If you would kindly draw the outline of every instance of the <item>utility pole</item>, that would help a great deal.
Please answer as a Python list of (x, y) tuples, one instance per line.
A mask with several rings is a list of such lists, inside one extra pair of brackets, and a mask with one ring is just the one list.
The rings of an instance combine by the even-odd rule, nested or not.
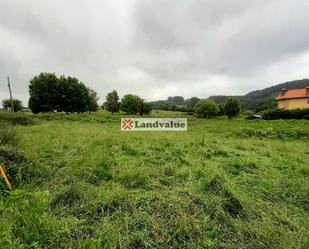
[(10, 95), (11, 107), (13, 113), (14, 111), (14, 106), (12, 94), (10, 84), (10, 80), (8, 75), (7, 78), (8, 86)]

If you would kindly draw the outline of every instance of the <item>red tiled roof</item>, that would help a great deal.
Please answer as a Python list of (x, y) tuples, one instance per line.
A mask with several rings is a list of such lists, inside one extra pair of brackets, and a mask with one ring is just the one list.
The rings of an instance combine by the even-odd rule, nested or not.
[(276, 100), (292, 99), (297, 98), (309, 98), (309, 87), (307, 87), (303, 89), (298, 89), (282, 91), (281, 92), (276, 98)]

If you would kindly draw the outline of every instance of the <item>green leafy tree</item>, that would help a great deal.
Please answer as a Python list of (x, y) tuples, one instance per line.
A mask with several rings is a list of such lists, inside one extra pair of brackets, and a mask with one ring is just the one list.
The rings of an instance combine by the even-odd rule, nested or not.
[(29, 107), (33, 113), (55, 111), (53, 110), (68, 112), (85, 112), (91, 110), (97, 109), (97, 98), (96, 93), (92, 90), (88, 89), (84, 84), (77, 79), (73, 77), (69, 77), (61, 76), (59, 79), (55, 74), (47, 73), (41, 73), (40, 75), (36, 76), (30, 81), (29, 90), (30, 96), (29, 103)]
[[(13, 99), (13, 103), (14, 111), (15, 112), (19, 111), (23, 109), (23, 105), (21, 101), (17, 99)], [(4, 109), (12, 108), (11, 107), (11, 100), (9, 99), (5, 99), (4, 101), (3, 99), (2, 105)]]
[(224, 112), (229, 118), (230, 119), (239, 115), (240, 111), (240, 104), (238, 100), (239, 99), (233, 98), (228, 98), (228, 99), (224, 107)]
[(145, 115), (143, 114), (148, 115), (150, 114), (152, 109), (151, 110), (151, 105), (144, 100), (142, 100), (141, 105), (140, 111), (140, 115)]
[(104, 102), (101, 106), (102, 111), (103, 110), (107, 110), (107, 102)]
[(104, 104), (107, 110), (112, 113), (119, 112), (120, 108), (120, 105), (119, 98), (118, 94), (116, 90), (111, 91), (113, 92), (108, 93), (108, 95), (106, 97), (106, 102)]
[(219, 109), (217, 104), (211, 101), (207, 100), (201, 100), (200, 102), (195, 105), (194, 109), (198, 116), (203, 118), (207, 118), (216, 116), (218, 114), (219, 110)]
[(55, 97), (56, 103), (53, 105), (56, 110), (60, 111), (69, 112), (84, 112), (89, 111), (89, 91), (87, 87), (83, 83), (78, 81), (78, 79), (68, 76), (70, 77), (61, 76), (58, 82), (59, 82), (55, 92), (56, 98)]
[(59, 80), (55, 74), (49, 73), (41, 73), (40, 75), (36, 76), (30, 81), (29, 90), (30, 97), (29, 102), (29, 107), (32, 111), (34, 113), (42, 112), (46, 112), (54, 110), (56, 105), (57, 105), (56, 101), (57, 97), (56, 90), (58, 88)]
[(139, 96), (131, 94), (126, 94), (121, 100), (121, 110), (129, 114), (135, 114), (140, 113), (141, 108), (143, 100), (142, 102), (142, 100)]
[(218, 103), (219, 111), (218, 115), (220, 116), (223, 116), (224, 114), (224, 110), (225, 104), (224, 103), (220, 103), (219, 105)]
[(97, 92), (92, 89), (88, 88), (88, 106), (89, 112), (92, 111), (94, 112), (98, 110), (99, 107), (98, 102), (99, 98), (97, 94)]

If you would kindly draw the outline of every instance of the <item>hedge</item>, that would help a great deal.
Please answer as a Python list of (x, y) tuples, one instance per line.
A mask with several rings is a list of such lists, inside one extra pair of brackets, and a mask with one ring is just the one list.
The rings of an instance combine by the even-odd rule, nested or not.
[(305, 108), (307, 109), (296, 109), (292, 110), (278, 109), (269, 110), (262, 113), (263, 119), (269, 120), (282, 119), (304, 119), (309, 120), (309, 108)]

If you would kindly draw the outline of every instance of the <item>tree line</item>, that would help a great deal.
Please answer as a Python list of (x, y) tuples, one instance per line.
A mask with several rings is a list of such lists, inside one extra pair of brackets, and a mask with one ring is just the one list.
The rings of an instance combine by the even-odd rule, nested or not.
[[(225, 115), (229, 117), (230, 119), (237, 116), (240, 112), (240, 105), (238, 100), (234, 98), (229, 98), (225, 104), (221, 104), (219, 105), (207, 99), (203, 100), (194, 97), (188, 100), (191, 104), (193, 112), (195, 112), (199, 117), (204, 118), (208, 118), (216, 116)], [(118, 92), (115, 90), (107, 94), (106, 101), (103, 106), (107, 110), (113, 113), (121, 111), (125, 112), (129, 114), (135, 114), (139, 113), (141, 115), (150, 113), (152, 109), (151, 105), (136, 95), (128, 94), (123, 97), (119, 103)]]
[(237, 98), (231, 97), (226, 98), (218, 104), (218, 103), (209, 99), (200, 99), (196, 97), (193, 97), (185, 99), (181, 96), (169, 96), (166, 100), (162, 100), (150, 102), (152, 109), (164, 110), (184, 112), (191, 113), (196, 113), (199, 117), (204, 118), (226, 115), (230, 118), (235, 117), (240, 113), (241, 107), (239, 100)]
[(239, 101), (235, 98), (228, 98), (225, 104), (222, 103), (219, 105), (207, 99), (199, 101), (194, 107), (195, 112), (199, 117), (204, 118), (210, 118), (210, 117), (226, 115), (230, 119), (238, 116), (241, 110)]
[[(41, 73), (30, 80), (29, 89), (29, 107), (33, 113), (46, 112), (54, 112), (77, 113), (97, 111), (99, 107), (98, 102), (99, 98), (96, 92), (74, 77), (67, 76), (62, 76), (58, 77), (55, 73)], [(167, 103), (155, 102), (149, 103), (137, 95), (131, 94), (124, 95), (120, 101), (117, 91), (114, 90), (106, 95), (106, 101), (101, 107), (112, 113), (122, 111), (128, 114), (149, 115), (152, 109), (162, 109), (161, 104), (168, 104), (171, 111), (178, 111), (195, 112), (200, 118), (206, 118), (221, 115), (226, 115), (230, 118), (237, 116), (240, 111), (239, 100), (230, 97), (225, 104), (217, 104), (209, 100), (202, 100), (196, 97), (185, 99), (181, 96), (168, 97)], [(21, 100), (13, 99), (14, 111), (18, 111), (23, 108)], [(4, 100), (2, 104), (5, 109), (11, 107), (11, 100)], [(179, 105), (186, 106), (179, 111)]]
[(142, 115), (146, 114), (146, 115), (150, 114), (151, 110), (151, 106), (143, 99), (136, 95), (131, 94), (127, 94), (123, 96), (123, 98), (119, 102), (119, 97), (117, 92), (118, 91), (114, 90), (113, 91), (109, 93), (106, 97), (106, 101), (103, 105), (103, 108), (112, 113), (119, 112), (120, 110), (129, 114), (138, 114)]
[[(97, 111), (99, 107), (98, 102), (99, 98), (96, 92), (74, 77), (68, 76), (69, 77), (63, 76), (58, 77), (55, 73), (41, 73), (30, 80), (29, 89), (29, 94), (30, 96), (28, 104), (29, 107), (34, 114), (42, 112), (54, 112), (77, 113)], [(113, 113), (121, 111), (131, 114), (138, 114), (142, 115), (151, 113), (151, 106), (145, 100), (138, 96), (133, 94), (127, 94), (119, 101), (118, 91), (114, 90), (106, 95), (106, 102), (101, 107)], [(24, 108), (20, 100), (13, 99), (14, 111), (19, 111)], [(5, 99), (2, 103), (3, 108), (7, 109), (11, 108), (11, 99)]]

